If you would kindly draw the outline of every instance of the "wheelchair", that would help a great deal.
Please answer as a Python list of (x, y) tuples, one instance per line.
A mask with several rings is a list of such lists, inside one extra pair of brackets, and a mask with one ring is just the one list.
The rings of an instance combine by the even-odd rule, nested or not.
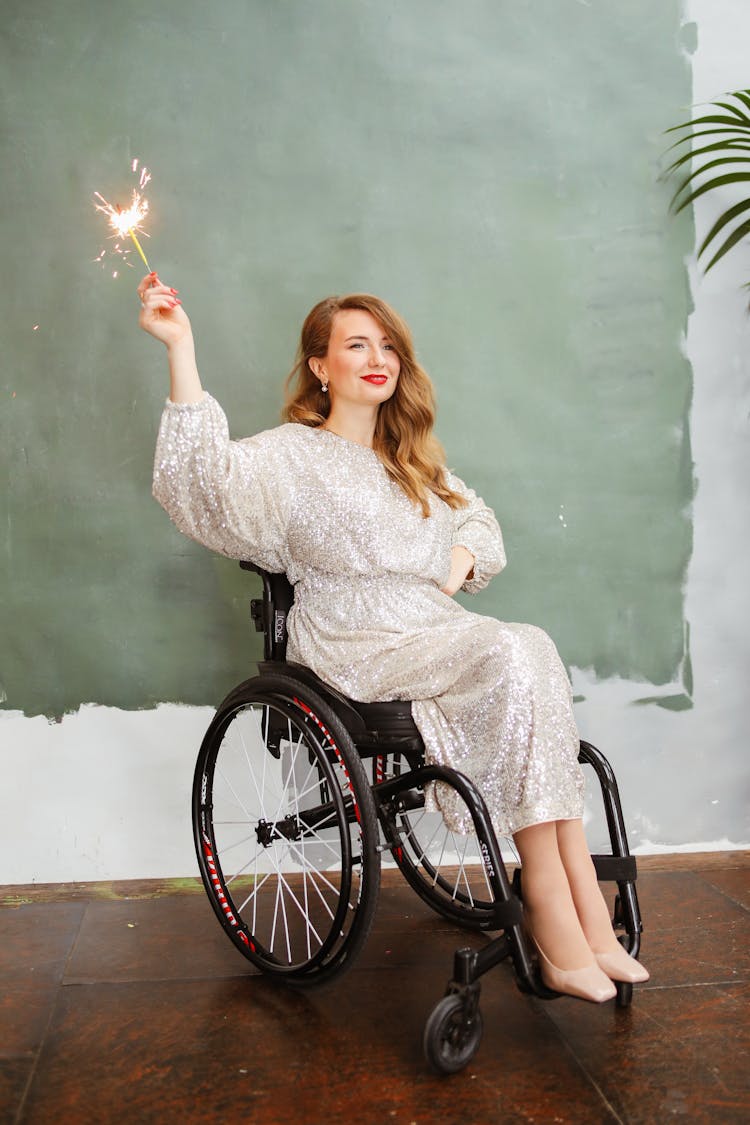
[[(454, 769), (425, 763), (424, 746), (407, 702), (355, 703), (321, 681), (308, 667), (286, 661), (286, 621), (295, 593), (284, 574), (269, 573), (244, 560), (239, 566), (261, 575), (264, 596), (250, 602), (255, 629), (264, 633), (264, 652), (256, 676), (234, 687), (221, 704), (203, 739), (195, 768), (192, 801), (194, 839), (202, 881), (218, 920), (240, 953), (265, 974), (295, 986), (315, 986), (348, 969), (365, 942), (374, 917), (379, 890), (381, 853), (388, 852), (411, 887), (432, 909), (461, 928), (499, 933), (480, 949), (458, 948), (447, 990), (426, 1021), (423, 1044), (428, 1063), (440, 1074), (457, 1072), (475, 1055), (482, 1033), (479, 978), (501, 961), (510, 958), (520, 990), (550, 1000), (558, 995), (543, 984), (522, 925), (522, 872), (517, 867), (510, 881), (483, 798), (471, 781)], [(592, 856), (599, 879), (617, 884), (612, 923), (628, 953), (637, 957), (642, 929), (636, 890), (636, 861), (629, 853), (616, 779), (608, 762), (593, 745), (581, 741), (579, 761), (593, 769), (601, 788), (612, 853)], [(475, 833), (455, 835), (427, 805), (425, 791), (434, 781), (452, 786), (466, 805)], [(616, 1006), (627, 1007), (632, 999), (632, 984), (617, 983)]]

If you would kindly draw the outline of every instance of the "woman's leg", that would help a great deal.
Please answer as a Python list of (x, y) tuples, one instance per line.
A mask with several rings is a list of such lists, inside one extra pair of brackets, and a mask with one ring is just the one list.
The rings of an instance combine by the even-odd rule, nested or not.
[(581, 819), (555, 822), (558, 848), (582, 931), (599, 964), (613, 979), (636, 982), (648, 979), (648, 971), (627, 954), (617, 939), (610, 920), (608, 908), (600, 890)]
[(597, 963), (581, 928), (558, 847), (555, 822), (545, 822), (521, 830), (513, 836), (523, 864), (523, 889), (524, 911), (539, 953), (540, 970), (544, 983), (557, 991), (598, 1002), (613, 998), (616, 989)]
[(619, 946), (610, 919), (608, 908), (599, 887), (593, 862), (590, 855), (581, 819), (555, 822), (558, 848), (582, 931), (591, 949), (596, 952), (608, 952)]
[(576, 906), (558, 845), (557, 822), (546, 822), (527, 827), (515, 834), (514, 838), (522, 863), (523, 893), (524, 908), (529, 912), (535, 938), (550, 960), (562, 970), (574, 970), (592, 964), (592, 953), (578, 917)]

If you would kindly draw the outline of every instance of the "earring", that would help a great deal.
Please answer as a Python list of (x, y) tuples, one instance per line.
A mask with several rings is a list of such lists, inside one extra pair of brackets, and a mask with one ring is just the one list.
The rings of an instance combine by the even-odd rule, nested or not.
[(321, 389), (324, 394), (327, 393), (328, 389), (328, 384), (327, 380), (323, 382), (321, 382)]

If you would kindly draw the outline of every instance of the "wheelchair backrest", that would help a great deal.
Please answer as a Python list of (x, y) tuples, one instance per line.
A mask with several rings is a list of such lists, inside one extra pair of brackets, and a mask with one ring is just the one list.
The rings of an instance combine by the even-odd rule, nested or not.
[(264, 659), (268, 661), (285, 661), (287, 640), (287, 615), (294, 601), (294, 589), (284, 573), (273, 573), (265, 571), (251, 562), (242, 560), (239, 565), (243, 569), (253, 571), (260, 575), (263, 582), (263, 597), (261, 602), (255, 599), (251, 602), (251, 613), (257, 630), (264, 633)]
[[(403, 755), (413, 769), (423, 764), (424, 745), (413, 720), (410, 702), (401, 700), (365, 703), (350, 700), (303, 665), (296, 663), (288, 665), (288, 674), (324, 699), (334, 710), (353, 738), (358, 752), (363, 757), (395, 753)], [(264, 633), (264, 662), (286, 662), (287, 630), (287, 616), (294, 602), (294, 589), (284, 573), (271, 573), (244, 559), (240, 564), (241, 568), (259, 573), (263, 583), (263, 598), (251, 600), (251, 613), (256, 629)], [(260, 674), (272, 670), (259, 663)]]

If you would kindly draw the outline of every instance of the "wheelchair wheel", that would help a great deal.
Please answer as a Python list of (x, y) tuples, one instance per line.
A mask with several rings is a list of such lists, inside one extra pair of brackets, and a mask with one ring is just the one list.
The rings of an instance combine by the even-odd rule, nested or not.
[(451, 993), (439, 1001), (428, 1018), (423, 1037), (423, 1047), (426, 1059), (435, 1071), (442, 1074), (456, 1073), (465, 1067), (475, 1054), (479, 1046), (483, 1031), (483, 1023), (480, 1009), (476, 1007), (472, 1016), (467, 1009), (467, 1004), (460, 994)]
[[(390, 824), (395, 834), (391, 849), (395, 862), (410, 885), (423, 900), (440, 915), (467, 928), (478, 930), (496, 929), (493, 894), (487, 875), (477, 834), (460, 835), (448, 829), (439, 812), (427, 812), (424, 807), (424, 794), (420, 791), (409, 791), (393, 800)], [(408, 772), (411, 767), (403, 754), (379, 755), (373, 759), (374, 782)]]
[(367, 777), (349, 736), (332, 710), (312, 692), (284, 675), (261, 675), (238, 686), (221, 705), (203, 740), (196, 766), (193, 789), (193, 828), (202, 880), (218, 919), (240, 952), (264, 972), (297, 984), (314, 984), (345, 969), (369, 933), (376, 904), (380, 877), (377, 817)]

